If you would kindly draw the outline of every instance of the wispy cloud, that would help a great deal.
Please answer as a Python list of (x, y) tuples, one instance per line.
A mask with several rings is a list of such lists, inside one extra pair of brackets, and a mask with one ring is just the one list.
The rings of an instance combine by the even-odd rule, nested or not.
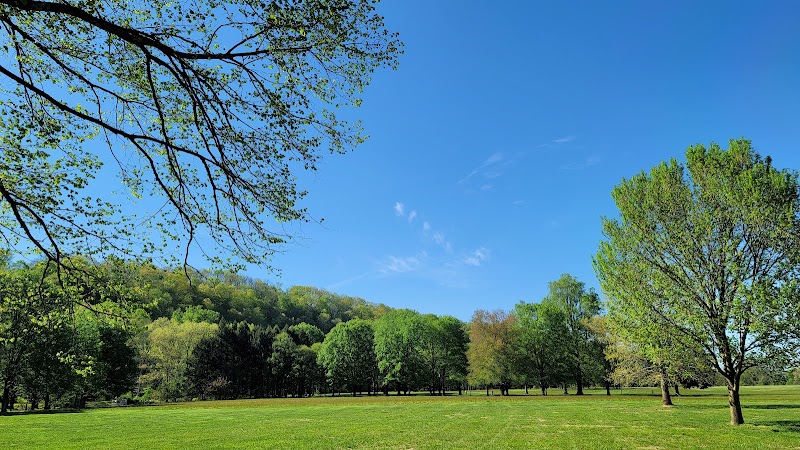
[[(422, 221), (422, 230), (425, 237), (424, 239), (430, 241), (431, 237), (438, 247), (439, 246), (448, 252), (452, 252), (452, 244), (447, 239), (444, 234), (438, 231), (434, 232), (431, 236), (432, 230), (432, 225), (427, 221)], [(400, 217), (406, 217), (405, 213), (406, 208), (404, 204), (400, 202), (396, 202), (394, 208), (395, 214)], [(415, 222), (420, 216), (417, 210), (411, 210), (407, 216), (407, 220), (409, 224)]]
[[(480, 247), (468, 253), (463, 250), (456, 249), (454, 245), (444, 232), (424, 218), (424, 213), (401, 202), (395, 202), (394, 211), (397, 216), (403, 218), (416, 229), (423, 231), (419, 236), (420, 251), (413, 256), (405, 256), (389, 255), (377, 260), (371, 274), (382, 277), (409, 277), (433, 280), (443, 286), (461, 288), (466, 288), (474, 285), (477, 273), (473, 270), (468, 270), (468, 267), (479, 267), (489, 260), (491, 251), (484, 247)], [(497, 154), (485, 161), (479, 171), (504, 160), (501, 154)], [(366, 274), (342, 281), (334, 285), (348, 283), (370, 275)], [(485, 182), (478, 188), (484, 191), (494, 189), (494, 185)], [(482, 179), (486, 174), (481, 172)]]
[(468, 265), (478, 267), (484, 262), (488, 260), (490, 255), (490, 251), (484, 247), (480, 247), (474, 251), (469, 256), (464, 259), (464, 263)]
[(552, 142), (556, 144), (563, 144), (571, 142), (576, 140), (576, 136), (572, 135), (568, 136), (554, 139)]
[[(482, 172), (486, 172), (486, 169), (497, 165), (505, 160), (505, 156), (499, 152), (493, 154), (478, 166), (465, 177), (458, 181), (458, 184), (463, 184), (474, 176)], [(496, 171), (488, 172), (495, 177), (500, 176), (500, 173)]]
[[(450, 256), (442, 257), (436, 257), (423, 251), (416, 255), (404, 257), (396, 256), (387, 256), (382, 259), (372, 273), (379, 277), (401, 277), (417, 279), (430, 280), (441, 286), (452, 288), (463, 289), (474, 287), (476, 282), (480, 278), (474, 270), (467, 270), (463, 256), (457, 257)], [(489, 257), (489, 251), (482, 247), (470, 254), (478, 262), (474, 265), (479, 265)]]
[(543, 148), (556, 148), (575, 141), (576, 141), (578, 136), (572, 135), (562, 137), (553, 139), (550, 141), (539, 145), (538, 147)]
[(446, 238), (444, 234), (440, 232), (436, 232), (433, 236), (434, 242), (448, 252), (452, 251), (452, 245)]
[(393, 273), (406, 273), (411, 272), (419, 268), (421, 264), (419, 257), (402, 257), (388, 256), (380, 263), (379, 272), (386, 274)]

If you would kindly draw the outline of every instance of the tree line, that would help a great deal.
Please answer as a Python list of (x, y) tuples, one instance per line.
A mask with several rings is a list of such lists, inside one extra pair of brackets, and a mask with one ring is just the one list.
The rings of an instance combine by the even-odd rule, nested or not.
[[(149, 264), (110, 259), (100, 263), (75, 258), (69, 262), (76, 270), (64, 271), (46, 262), (27, 265), (11, 261), (10, 252), (3, 252), (0, 258), (0, 367), (3, 384), (3, 411), (12, 406), (15, 397), (24, 397), (31, 405), (83, 407), (91, 399), (107, 399), (128, 393), (143, 400), (173, 400), (197, 397), (220, 398), (291, 395), (302, 395), (306, 381), (285, 381), (300, 378), (316, 379), (316, 356), (310, 348), (321, 343), (327, 333), (337, 325), (358, 318), (372, 321), (391, 308), (355, 297), (338, 295), (315, 288), (298, 286), (285, 290), (258, 280), (229, 273), (195, 272), (158, 268)], [(314, 361), (313, 369), (306, 370), (303, 361)]]
[[(309, 287), (294, 287), (284, 290), (257, 280), (228, 273), (192, 273), (188, 278), (184, 270), (165, 270), (146, 264), (117, 261), (74, 263), (93, 273), (88, 279), (77, 272), (61, 273), (45, 263), (26, 265), (11, 262), (5, 257), (0, 272), (0, 373), (3, 383), (3, 410), (12, 407), (15, 399), (24, 399), (30, 408), (83, 407), (89, 400), (108, 400), (121, 396), (141, 402), (350, 394), (406, 394), (423, 391), (435, 396), (477, 387), (507, 395), (510, 389), (536, 387), (545, 396), (552, 387), (581, 394), (587, 385), (648, 385), (660, 380), (667, 386), (711, 384), (707, 366), (670, 367), (669, 373), (653, 369), (659, 363), (648, 360), (628, 344), (609, 337), (598, 294), (568, 274), (551, 283), (548, 296), (536, 303), (519, 302), (512, 311), (476, 311), (470, 322), (382, 305)], [(86, 286), (101, 275), (109, 282), (102, 288)]]

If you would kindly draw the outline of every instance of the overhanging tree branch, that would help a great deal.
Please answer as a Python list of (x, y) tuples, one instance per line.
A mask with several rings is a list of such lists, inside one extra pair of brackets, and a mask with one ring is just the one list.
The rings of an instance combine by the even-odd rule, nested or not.
[[(120, 228), (127, 219), (118, 204), (106, 201), (97, 205), (78, 195), (102, 163), (91, 142), (100, 133), (133, 197), (162, 196), (168, 204), (147, 222), (167, 245), (174, 240), (184, 247), (184, 265), (199, 232), (243, 262), (263, 262), (287, 236), (280, 223), (313, 220), (297, 203), (306, 193), (296, 187), (297, 170), (315, 170), (322, 148), (341, 153), (362, 141), (359, 128), (342, 121), (325, 108), (359, 104), (358, 95), (375, 69), (395, 66), (401, 48), (396, 35), (386, 32), (371, 0), (292, 0), (278, 4), (235, 0), (218, 4), (197, 3), (188, 17), (179, 4), (157, 0), (146, 8), (117, 0), (89, 5), (68, 1), (0, 0), (0, 30), (13, 45), (5, 48), (15, 67), (0, 62), (0, 75), (12, 83), (11, 100), (0, 107), (11, 120), (0, 124), (6, 132), (0, 144), (18, 149), (1, 157), (21, 159), (17, 164), (31, 170), (20, 180), (8, 180), (31, 187), (51, 185), (55, 194), (49, 208), (39, 203), (37, 232), (51, 232), (44, 254), (57, 260), (68, 254), (94, 254), (126, 253), (122, 242), (139, 227), (130, 227), (113, 242), (113, 233), (88, 233), (96, 238), (103, 235), (109, 244), (94, 248), (83, 241), (90, 224)], [(71, 231), (66, 211), (85, 211)], [(56, 178), (72, 170), (75, 181), (68, 189), (57, 185), (68, 178)], [(54, 162), (58, 170), (41, 172), (36, 166)], [(2, 236), (14, 241), (19, 235), (7, 227)], [(269, 230), (267, 217), (277, 220), (279, 231)], [(158, 255), (157, 245), (149, 245), (150, 256)], [(228, 255), (211, 257), (219, 263)]]

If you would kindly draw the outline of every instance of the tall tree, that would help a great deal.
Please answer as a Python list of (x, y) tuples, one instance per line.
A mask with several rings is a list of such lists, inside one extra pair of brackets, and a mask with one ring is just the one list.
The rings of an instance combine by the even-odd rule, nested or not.
[(583, 321), (585, 325), (593, 335), (591, 350), (594, 358), (600, 363), (594, 366), (600, 371), (595, 378), (601, 381), (605, 385), (607, 395), (611, 395), (611, 384), (613, 380), (614, 361), (607, 357), (607, 349), (614, 341), (608, 326), (608, 320), (607, 316), (601, 315), (597, 315)]
[[(2, 0), (0, 4), (0, 38), (4, 64), (0, 65), (4, 99), (0, 107), (0, 234), (9, 242), (26, 242), (51, 260), (69, 264), (64, 256), (80, 254), (100, 259), (115, 253), (167, 257), (174, 254), (186, 265), (187, 254), (201, 235), (210, 237), (202, 245), (218, 245), (222, 258), (202, 250), (214, 263), (233, 264), (225, 259), (232, 254), (249, 263), (262, 263), (287, 236), (269, 223), (312, 219), (296, 202), (307, 194), (296, 182), (299, 170), (315, 170), (324, 151), (343, 153), (363, 140), (360, 125), (341, 120), (333, 110), (340, 106), (359, 106), (361, 93), (376, 69), (395, 66), (401, 50), (397, 35), (386, 30), (372, 0), (284, 0), (265, 2), (252, 0), (198, 1), (191, 4), (160, 0), (145, 3), (114, 0), (105, 2)], [(127, 196), (86, 196), (86, 187), (107, 161), (112, 161), (129, 191)], [(122, 206), (140, 197), (153, 197), (161, 206), (138, 217)], [(134, 239), (145, 224), (164, 239)]]
[[(195, 347), (186, 364), (187, 383), (191, 393), (202, 398), (231, 398), (277, 396), (285, 396), (288, 384), (284, 381), (279, 387), (272, 369), (274, 344), (277, 333), (275, 327), (265, 328), (243, 322), (232, 324), (221, 324), (217, 333), (205, 336)], [(283, 339), (283, 345), (294, 346)], [(284, 376), (288, 371), (277, 370)]]
[(466, 383), (468, 368), (467, 353), (469, 341), (469, 337), (466, 331), (464, 323), (456, 318), (451, 316), (442, 316), (435, 319), (440, 335), (441, 353), (439, 359), (439, 372), (440, 382), (443, 389), (447, 389), (448, 384), (452, 388), (457, 388), (460, 395), (462, 392), (462, 388)]
[(154, 362), (152, 377), (158, 392), (164, 400), (174, 400), (185, 397), (188, 390), (187, 365), (194, 350), (200, 342), (215, 335), (220, 327), (216, 324), (189, 322), (179, 323), (161, 317), (148, 326), (149, 353)]
[(315, 343), (310, 347), (303, 345), (299, 345), (295, 352), (295, 362), (292, 373), (292, 379), (294, 383), (294, 390), (293, 395), (301, 397), (314, 394), (317, 390), (324, 382), (325, 376), (323, 368), (318, 364), (318, 353), (321, 343)]
[(343, 322), (335, 326), (326, 337), (318, 353), (319, 361), (326, 371), (326, 375), (333, 384), (334, 389), (343, 388), (355, 395), (359, 392), (367, 391), (371, 393), (374, 386), (377, 381), (378, 371), (376, 361), (374, 341), (374, 331), (370, 322), (362, 319), (354, 319), (347, 322)]
[(623, 181), (611, 193), (621, 213), (618, 219), (603, 218), (604, 240), (595, 259), (595, 266), (602, 288), (609, 298), (625, 307), (620, 311), (645, 311), (667, 327), (670, 337), (690, 347), (699, 345), (707, 360), (727, 381), (731, 425), (744, 423), (739, 395), (742, 373), (766, 360), (779, 358), (797, 349), (800, 311), (798, 277), (800, 270), (800, 190), (796, 171), (775, 169), (769, 157), (763, 158), (753, 150), (750, 140), (731, 140), (726, 151), (716, 144), (691, 146), (687, 151), (685, 165), (674, 159)]
[(583, 389), (588, 373), (592, 372), (593, 366), (599, 363), (593, 351), (593, 334), (587, 327), (585, 321), (599, 313), (600, 307), (599, 298), (592, 288), (587, 292), (585, 284), (568, 274), (564, 274), (557, 280), (549, 283), (549, 293), (543, 302), (551, 303), (561, 309), (564, 313), (567, 330), (566, 351), (566, 359), (568, 370), (572, 375), (576, 385), (577, 395), (584, 395)]
[(383, 316), (375, 322), (375, 350), (378, 367), (382, 378), (381, 383), (386, 394), (393, 387), (398, 393), (405, 392), (415, 389), (422, 380), (423, 363), (420, 348), (420, 340), (423, 328), (422, 317), (418, 312), (406, 309), (392, 311)]
[(432, 314), (427, 314), (420, 317), (421, 327), (417, 340), (422, 363), (424, 376), (430, 394), (444, 395), (450, 381), (461, 382), (465, 381), (467, 364), (466, 355), (468, 339), (462, 322), (451, 316), (445, 316), (439, 317)]
[(294, 388), (293, 369), (296, 364), (296, 359), (297, 345), (285, 331), (275, 336), (272, 346), (272, 353), (268, 361), (275, 381), (275, 387), (276, 395), (280, 397), (285, 397), (292, 393), (297, 392)]
[(477, 310), (473, 315), (469, 325), (469, 347), (467, 353), (469, 368), (469, 379), (471, 383), (485, 386), (488, 395), (490, 386), (499, 385), (502, 396), (507, 394), (515, 371), (513, 342), (516, 318), (502, 310), (491, 311)]
[[(70, 333), (64, 329), (69, 317), (67, 300), (64, 292), (44, 278), (40, 268), (18, 268), (12, 269), (0, 270), (0, 382), (2, 382), (2, 401), (0, 405), (0, 412), (5, 413), (12, 404), (12, 394), (15, 386), (19, 384), (22, 373), (28, 368), (29, 385), (36, 384), (46, 390), (53, 379), (50, 375), (56, 372), (55, 364), (60, 364), (55, 352), (64, 351), (63, 357), (68, 358), (72, 355), (71, 346), (62, 339)], [(51, 370), (46, 373), (42, 372), (38, 373), (36, 369)]]
[(548, 388), (556, 386), (564, 381), (568, 333), (565, 314), (563, 310), (551, 302), (533, 303), (520, 302), (515, 307), (514, 312), (519, 330), (517, 341), (517, 355), (518, 371), (527, 383), (538, 385), (543, 395), (547, 395)]

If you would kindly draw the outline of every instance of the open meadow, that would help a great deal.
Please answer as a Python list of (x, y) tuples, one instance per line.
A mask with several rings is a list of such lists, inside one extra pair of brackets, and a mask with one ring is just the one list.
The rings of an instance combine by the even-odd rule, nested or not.
[(513, 391), (510, 397), (487, 396), (481, 391), (473, 391), (470, 395), (439, 397), (417, 395), (404, 397), (328, 397), (179, 403), (161, 406), (89, 409), (80, 412), (16, 413), (0, 418), (0, 448), (112, 449), (321, 448), (383, 448), (406, 449), (441, 448), (698, 448), (753, 449), (800, 448), (800, 386), (770, 386), (743, 388), (745, 426), (729, 426), (728, 407), (724, 389), (689, 390), (675, 399), (676, 407), (661, 408), (658, 388), (616, 390), (610, 397), (597, 390), (583, 397), (555, 395), (545, 397)]

